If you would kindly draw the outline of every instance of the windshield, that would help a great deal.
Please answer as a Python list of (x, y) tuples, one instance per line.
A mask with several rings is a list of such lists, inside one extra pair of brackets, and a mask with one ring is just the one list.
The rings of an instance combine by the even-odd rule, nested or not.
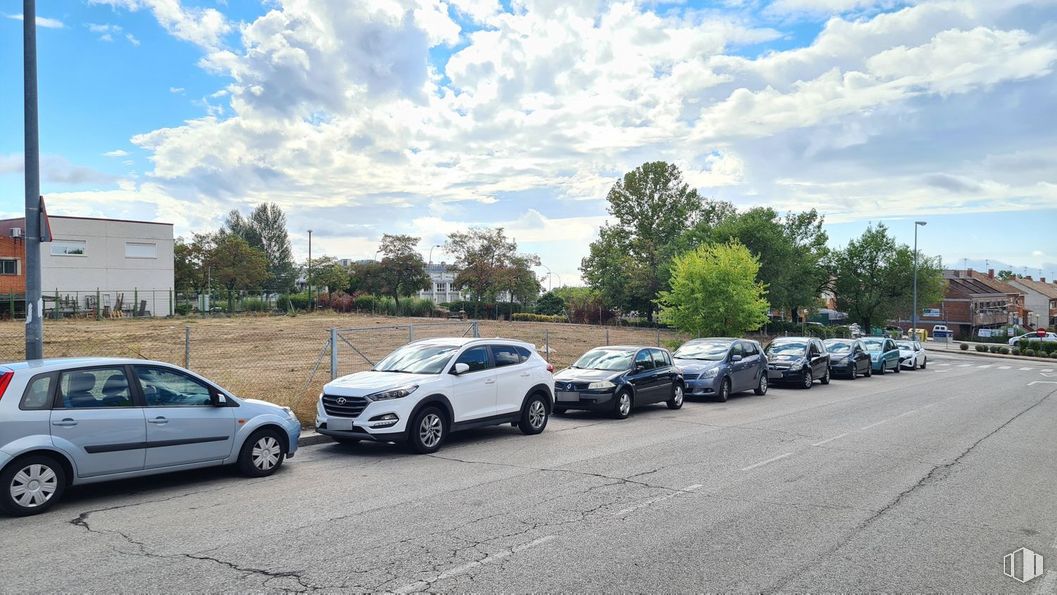
[(825, 345), (828, 351), (832, 353), (844, 353), (852, 351), (852, 343), (846, 342), (832, 342), (830, 343), (826, 343)]
[(800, 341), (789, 341), (787, 342), (775, 342), (768, 346), (767, 351), (768, 355), (801, 355), (807, 350), (807, 344)]
[(440, 374), (459, 347), (454, 345), (414, 344), (399, 348), (377, 364), (371, 371), (388, 372), (396, 372), (416, 374)]
[(620, 371), (630, 369), (634, 351), (607, 349), (603, 348), (589, 351), (576, 361), (572, 366), (573, 368)]
[(702, 342), (700, 343), (689, 343), (682, 346), (675, 352), (674, 357), (678, 359), (686, 359), (710, 361), (719, 361), (724, 359), (730, 347), (730, 342)]
[(896, 344), (899, 349), (913, 351), (914, 349), (912, 345), (910, 343), (906, 342), (897, 342)]
[(883, 340), (879, 339), (867, 339), (863, 341), (865, 346), (868, 351), (881, 351), (883, 343)]

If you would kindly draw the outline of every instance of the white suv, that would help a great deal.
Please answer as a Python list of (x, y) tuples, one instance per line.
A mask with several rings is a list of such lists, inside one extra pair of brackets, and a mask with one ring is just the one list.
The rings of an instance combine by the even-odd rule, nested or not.
[(341, 443), (354, 444), (362, 440), (406, 442), (418, 453), (436, 453), (451, 431), (510, 423), (526, 434), (538, 434), (545, 428), (553, 405), (553, 368), (528, 343), (502, 339), (439, 338), (414, 342), (398, 349), (376, 364), (372, 370), (338, 378), (325, 385), (317, 405), (317, 431)]

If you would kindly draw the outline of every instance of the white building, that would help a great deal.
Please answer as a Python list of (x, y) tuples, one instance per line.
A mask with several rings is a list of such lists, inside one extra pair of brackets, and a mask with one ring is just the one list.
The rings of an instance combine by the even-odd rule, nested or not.
[[(53, 240), (41, 245), (42, 289), (48, 310), (56, 309), (64, 315), (94, 310), (97, 300), (101, 311), (112, 316), (167, 316), (172, 313), (174, 284), (174, 247), (173, 224), (163, 223), (50, 215), (48, 219)], [(5, 229), (24, 227), (24, 220), (8, 220), (0, 223)]]
[(418, 298), (428, 299), (435, 303), (446, 303), (465, 300), (464, 293), (454, 284), (456, 274), (450, 271), (448, 266), (444, 263), (426, 265), (432, 283), (430, 289), (418, 291)]

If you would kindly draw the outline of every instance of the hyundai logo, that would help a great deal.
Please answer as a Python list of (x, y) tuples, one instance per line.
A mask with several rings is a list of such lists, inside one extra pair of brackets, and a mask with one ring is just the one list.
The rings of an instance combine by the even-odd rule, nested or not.
[(337, 406), (338, 405), (346, 405), (348, 401), (347, 400), (347, 399), (343, 397), (339, 397), (336, 401)]

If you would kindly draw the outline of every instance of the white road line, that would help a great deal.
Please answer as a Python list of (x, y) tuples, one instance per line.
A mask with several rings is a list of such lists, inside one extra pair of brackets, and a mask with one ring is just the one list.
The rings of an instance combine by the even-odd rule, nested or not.
[(986, 365), (981, 365), (976, 367), (980, 369), (985, 369), (990, 368), (994, 365), (992, 364), (988, 364)]
[(996, 369), (1004, 370), (1008, 370), (1012, 368), (1009, 366), (1000, 366)]
[(1018, 371), (1030, 371), (1034, 369), (1030, 367), (1022, 367), (1018, 369), (1020, 370)]
[(1045, 594), (1049, 595), (1057, 592), (1057, 571), (1049, 570), (1045, 574), (1035, 587), (1032, 595), (1041, 595)]
[(860, 428), (860, 430), (867, 430), (880, 425), (888, 422), (892, 420), (890, 419), (886, 419)]
[(953, 364), (949, 363), (938, 363), (935, 365), (942, 366), (949, 366)]
[(741, 471), (748, 471), (779, 460), (783, 459), (792, 455), (792, 452), (788, 452), (774, 457), (770, 459), (757, 463), (741, 469)]
[(973, 366), (973, 364), (960, 364), (958, 367), (964, 368)]
[(939, 373), (947, 372), (951, 371), (947, 369), (943, 369), (941, 370), (935, 370), (936, 373)]
[(1053, 372), (1053, 369), (1043, 369), (1039, 371), (1043, 373), (1048, 373)]
[(471, 569), (488, 564), (507, 557), (515, 553), (537, 546), (555, 539), (555, 535), (549, 535), (527, 543), (486, 557), (482, 559), (464, 564), (448, 570), (431, 578), (406, 585), (396, 590), (395, 593), (410, 593), (419, 592), (429, 587), (435, 582), (463, 574)]
[(682, 493), (691, 492), (701, 487), (703, 487), (702, 484), (694, 484), (679, 491), (663, 496), (650, 499), (633, 506), (614, 513), (614, 516), (622, 516), (626, 514), (657, 503), (663, 501), (676, 497)]
[(850, 433), (844, 433), (839, 435), (838, 435), (822, 441), (812, 444), (812, 446), (820, 446), (844, 437)]
[(910, 415), (918, 412), (920, 410), (916, 409), (914, 410), (910, 410), (899, 415), (895, 417), (898, 418)]

